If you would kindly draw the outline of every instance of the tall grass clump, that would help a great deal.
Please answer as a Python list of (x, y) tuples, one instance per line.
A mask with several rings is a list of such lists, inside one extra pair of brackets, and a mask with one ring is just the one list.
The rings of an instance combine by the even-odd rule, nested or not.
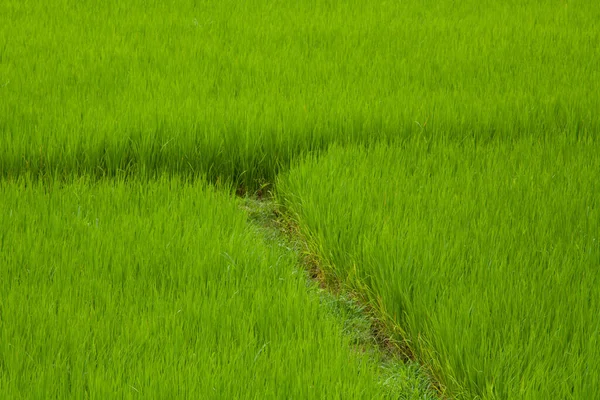
[(325, 157), (303, 161), (278, 181), (279, 196), (311, 241), (313, 247), (334, 275), (349, 287), (364, 294), (387, 321), (400, 329), (416, 357), (422, 360), (456, 398), (508, 399), (598, 399), (600, 383), (600, 269), (600, 161), (597, 141), (577, 141), (558, 136), (551, 139), (496, 140), (483, 145), (469, 139), (460, 144), (448, 141), (415, 141), (399, 147), (357, 147), (332, 149)]
[(72, 171), (100, 176), (172, 172), (194, 175), (204, 173), (213, 181), (231, 178), (240, 186), (254, 187), (272, 179), (293, 158), (308, 151), (319, 151), (331, 145), (420, 136), (475, 137), (484, 141), (492, 137), (551, 136), (557, 132), (586, 137), (599, 130), (600, 48), (600, 7), (593, 1), (539, 1), (475, 0), (456, 1), (316, 0), (287, 1), (181, 0), (174, 2), (150, 0), (115, 1), (67, 0), (39, 1), (4, 0), (0, 4), (0, 176), (16, 176), (26, 171), (34, 175), (69, 175)]
[(0, 180), (0, 392), (4, 398), (200, 398), (204, 399), (359, 398), (383, 398), (393, 395), (382, 386), (376, 357), (353, 351), (340, 321), (322, 308), (314, 291), (308, 290), (305, 276), (294, 268), (294, 255), (277, 246), (267, 246), (251, 228), (237, 202), (228, 195), (175, 177), (148, 182), (134, 180), (96, 181), (78, 177), (64, 183), (23, 178), (14, 181)]

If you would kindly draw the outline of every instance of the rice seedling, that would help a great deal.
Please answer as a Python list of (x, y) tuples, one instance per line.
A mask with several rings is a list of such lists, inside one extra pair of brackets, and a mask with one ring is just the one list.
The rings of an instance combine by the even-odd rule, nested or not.
[(592, 315), (598, 304), (594, 266), (598, 264), (597, 137), (600, 130), (600, 5), (590, 1), (493, 0), (465, 1), (216, 0), (48, 1), (2, 0), (0, 10), (0, 391), (11, 397), (180, 397), (340, 398), (396, 395), (374, 359), (354, 352), (340, 320), (332, 317), (296, 269), (294, 256), (261, 240), (229, 194), (274, 190), (312, 242), (312, 251), (351, 289), (365, 296), (391, 326), (402, 329), (419, 359), (458, 397), (509, 398), (594, 398), (598, 381), (597, 326)]
[(318, 295), (295, 265), (294, 255), (280, 247), (266, 244), (249, 224), (236, 199), (207, 187), (204, 183), (164, 177), (152, 182), (75, 178), (66, 183), (21, 178), (15, 182), (0, 181), (0, 393), (7, 398), (253, 398), (257, 399), (304, 398), (427, 398), (407, 391), (396, 393), (381, 383), (385, 375), (377, 361), (377, 354), (358, 353), (352, 346), (352, 338), (344, 333), (343, 321), (324, 308)]
[(413, 136), (488, 139), (494, 137), (550, 136), (566, 132), (572, 136), (589, 136), (598, 132), (600, 49), (600, 9), (594, 1), (521, 1), (489, 0), (484, 7), (480, 1), (360, 1), (304, 0), (291, 3), (282, 1), (182, 0), (175, 2), (136, 0), (127, 2), (55, 0), (48, 2), (5, 0), (0, 5), (0, 176), (15, 176), (27, 171), (35, 175), (69, 175), (75, 171), (103, 177), (121, 174), (206, 173), (211, 181), (229, 179), (252, 190), (271, 181), (294, 157), (327, 148), (329, 144), (366, 143), (376, 140), (401, 141)]
[(419, 359), (439, 378), (453, 397), (497, 399), (597, 398), (600, 379), (599, 326), (600, 205), (599, 200), (600, 165), (596, 142), (577, 142), (557, 137), (550, 140), (497, 141), (483, 145), (468, 141), (461, 144), (446, 142), (412, 143), (404, 147), (336, 148), (320, 159), (308, 159), (278, 180), (279, 197), (311, 240), (313, 251), (323, 257), (324, 265), (350, 288), (366, 294), (383, 319), (398, 327)]

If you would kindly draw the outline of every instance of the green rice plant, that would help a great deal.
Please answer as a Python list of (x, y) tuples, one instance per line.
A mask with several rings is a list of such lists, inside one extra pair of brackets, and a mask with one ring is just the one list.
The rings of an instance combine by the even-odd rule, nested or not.
[(83, 177), (61, 182), (23, 177), (15, 181), (0, 180), (0, 392), (4, 398), (216, 398), (280, 399), (285, 398), (422, 398), (426, 396), (394, 392), (381, 382), (388, 374), (379, 367), (376, 354), (363, 354), (352, 348), (350, 336), (343, 334), (343, 322), (324, 308), (314, 290), (307, 286), (306, 276), (295, 268), (295, 256), (281, 247), (263, 243), (234, 198), (206, 187), (203, 183), (164, 177), (156, 181), (94, 180)]
[(543, 139), (498, 140), (483, 144), (468, 139), (462, 143), (451, 141), (414, 141), (398, 147), (383, 146), (336, 148), (321, 158), (309, 158), (278, 179), (278, 196), (312, 242), (312, 248), (346, 286), (367, 296), (381, 317), (398, 328), (415, 354), (448, 389), (448, 394), (458, 398), (511, 399), (598, 399), (600, 382), (600, 321), (597, 314), (600, 307), (600, 164), (597, 141), (571, 141), (567, 136)]
[(597, 2), (581, 0), (402, 1), (370, 0), (235, 1), (231, 0), (123, 1), (60, 0), (44, 1), (5, 0), (0, 3), (0, 176), (14, 176), (28, 171), (33, 176), (69, 176), (73, 172), (102, 176), (143, 173), (150, 175), (175, 172), (190, 175), (205, 173), (211, 181), (230, 179), (240, 186), (255, 188), (274, 179), (277, 172), (297, 156), (339, 144), (438, 136), (453, 138), (475, 137), (484, 141), (492, 137), (551, 136), (559, 132), (586, 137), (599, 131), (600, 33), (600, 7)]

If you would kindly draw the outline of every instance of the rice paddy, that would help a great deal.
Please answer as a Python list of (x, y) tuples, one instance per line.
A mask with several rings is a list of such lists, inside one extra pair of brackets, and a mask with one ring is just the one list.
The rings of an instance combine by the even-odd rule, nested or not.
[(315, 292), (308, 287), (306, 277), (296, 267), (293, 254), (277, 246), (266, 244), (251, 226), (234, 198), (206, 187), (203, 183), (164, 178), (148, 182), (103, 181), (94, 183), (82, 178), (66, 184), (39, 184), (24, 180), (1, 183), (0, 249), (2, 269), (0, 315), (0, 391), (5, 398), (140, 398), (346, 398), (351, 397), (386, 398), (386, 386), (379, 383), (385, 378), (374, 355), (353, 351), (349, 335), (344, 335), (342, 321), (324, 308)]
[(336, 149), (323, 158), (302, 163), (277, 184), (287, 208), (297, 220), (331, 274), (352, 289), (364, 293), (392, 325), (402, 327), (398, 335), (406, 339), (418, 358), (458, 397), (517, 399), (570, 398), (596, 398), (600, 371), (598, 336), (600, 237), (600, 163), (594, 146), (563, 143), (556, 140), (548, 143), (526, 140), (481, 146), (449, 144), (391, 149), (387, 147)]
[(229, 179), (252, 190), (272, 181), (279, 170), (302, 153), (322, 150), (330, 144), (443, 136), (461, 139), (466, 136), (484, 140), (494, 137), (552, 136), (558, 133), (587, 137), (598, 131), (600, 51), (600, 7), (589, 1), (488, 1), (484, 7), (479, 1), (354, 1), (308, 0), (293, 2), (256, 0), (243, 2), (183, 0), (174, 2), (135, 0), (131, 2), (54, 0), (47, 2), (4, 0), (0, 6), (0, 152), (0, 175), (13, 176), (29, 170), (33, 174), (68, 175), (72, 172), (111, 176), (125, 171), (133, 174), (178, 173), (190, 174), (207, 173), (211, 181)]
[[(600, 74), (600, 5), (587, 0), (455, 1), (222, 0), (40, 1), (5, 0), (0, 3), (0, 394), (10, 398), (198, 397), (203, 398), (415, 398), (439, 398), (492, 399), (594, 399), (600, 380), (598, 345), (599, 188)], [(285, 240), (275, 230), (264, 237), (246, 203), (252, 195), (273, 207), (265, 223), (288, 232)], [(381, 342), (402, 343), (406, 366), (380, 345), (368, 346), (378, 334)], [(312, 260), (314, 271), (304, 272), (301, 258)], [(298, 248), (285, 244), (287, 240), (302, 242)]]

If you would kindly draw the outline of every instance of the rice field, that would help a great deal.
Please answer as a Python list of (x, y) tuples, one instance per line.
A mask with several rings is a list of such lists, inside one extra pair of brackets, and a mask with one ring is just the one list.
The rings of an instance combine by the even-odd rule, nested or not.
[(334, 142), (339, 144), (405, 140), (414, 136), (488, 139), (495, 137), (550, 136), (563, 132), (575, 137), (594, 135), (599, 130), (600, 7), (590, 0), (514, 1), (504, 0), (474, 1), (368, 1), (305, 0), (294, 2), (255, 0), (241, 2), (230, 0), (127, 1), (54, 0), (46, 2), (3, 0), (0, 9), (0, 176), (15, 176), (27, 171), (39, 175), (70, 175), (72, 171), (107, 177), (120, 174), (206, 173), (211, 181), (227, 179), (252, 190), (270, 182), (294, 158), (308, 152), (321, 151)]
[[(436, 0), (297, 0), (178, 0), (174, 1), (4, 0), (0, 4), (0, 394), (12, 398), (197, 397), (208, 398), (433, 398), (473, 399), (594, 399), (599, 382), (597, 267), (600, 263), (598, 239), (600, 96), (600, 5), (589, 0)], [(409, 364), (390, 359), (384, 348), (364, 348), (372, 341), (402, 343)], [(273, 209), (259, 218), (275, 229), (266, 236), (256, 225), (248, 201)], [(312, 260), (314, 271), (303, 272), (302, 258)], [(377, 333), (367, 326), (370, 317), (378, 321)], [(287, 245), (286, 240), (302, 242), (300, 251)]]
[(350, 289), (364, 293), (391, 325), (400, 327), (398, 334), (456, 398), (543, 399), (552, 398), (597, 399), (600, 371), (599, 335), (600, 279), (600, 164), (595, 143), (571, 143), (558, 140), (538, 141), (527, 140), (478, 145), (472, 143), (419, 146), (334, 149), (324, 157), (308, 159), (282, 177), (277, 186), (282, 200), (333, 277), (344, 282)]
[[(235, 198), (195, 182), (164, 178), (149, 182), (106, 181), (98, 182), (77, 178), (68, 183), (34, 183), (27, 179), (0, 183), (0, 264), (2, 268), (0, 314), (0, 392), (4, 398), (151, 398), (392, 398), (382, 380), (394, 378), (383, 374), (375, 356), (354, 351), (341, 322), (323, 307), (315, 291), (308, 287), (306, 277), (296, 268), (294, 255), (280, 247), (266, 244), (251, 226)], [(416, 391), (404, 393), (408, 398), (427, 398)]]

